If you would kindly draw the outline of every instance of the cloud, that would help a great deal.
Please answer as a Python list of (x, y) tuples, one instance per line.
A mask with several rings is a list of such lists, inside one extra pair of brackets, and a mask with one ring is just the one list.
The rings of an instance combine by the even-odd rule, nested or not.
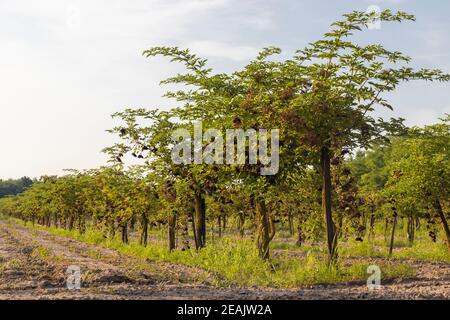
[(374, 5), (381, 3), (387, 3), (396, 4), (405, 3), (409, 1), (410, 0), (366, 0), (367, 3), (376, 4)]
[(108, 115), (123, 108), (137, 106), (164, 107), (168, 102), (160, 98), (164, 89), (158, 86), (159, 81), (172, 74), (177, 67), (163, 63), (150, 63), (141, 56), (142, 50), (153, 45), (173, 45), (194, 35), (192, 25), (207, 18), (210, 13), (220, 10), (231, 0), (203, 0), (183, 1), (179, 0), (91, 1), (18, 1), (0, 0), (0, 56), (2, 75), (0, 79), (0, 87), (4, 88), (0, 97), (1, 118), (0, 125), (0, 148), (9, 152), (3, 156), (0, 177), (11, 177), (24, 175), (61, 174), (61, 168), (73, 167), (77, 169), (95, 167), (105, 162), (99, 151), (114, 139), (103, 131), (113, 125)]
[(441, 32), (437, 30), (430, 30), (428, 31), (420, 32), (419, 37), (422, 43), (431, 49), (437, 49), (445, 47), (448, 45), (448, 36), (442, 32)]
[(210, 41), (196, 41), (185, 45), (197, 54), (209, 58), (220, 58), (229, 59), (235, 61), (243, 61), (252, 59), (256, 57), (259, 50), (256, 48), (248, 46), (235, 46), (220, 42)]
[[(179, 34), (187, 24), (194, 23), (203, 16), (211, 11), (220, 9), (229, 4), (231, 0), (136, 0), (132, 1), (112, 0), (102, 0), (92, 1), (82, 0), (78, 1), (60, 0), (43, 0), (38, 3), (34, 1), (23, 1), (1, 0), (0, 5), (0, 18), (21, 18), (29, 28), (30, 35), (33, 31), (44, 31), (50, 33), (54, 36), (67, 36), (67, 29), (78, 29), (80, 35), (98, 40), (97, 36), (117, 37), (122, 35), (134, 37), (145, 34), (146, 38), (154, 38), (169, 37), (174, 34)], [(36, 25), (45, 26), (44, 30), (32, 30)]]

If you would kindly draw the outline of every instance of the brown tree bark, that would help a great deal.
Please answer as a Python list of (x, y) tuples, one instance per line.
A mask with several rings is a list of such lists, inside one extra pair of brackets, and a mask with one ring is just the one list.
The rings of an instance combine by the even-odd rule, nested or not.
[(245, 216), (243, 211), (240, 211), (239, 214), (239, 233), (241, 238), (244, 237), (244, 228), (245, 220)]
[(397, 222), (397, 212), (395, 207), (392, 208), (393, 212), (393, 223), (391, 235), (389, 251), (389, 256), (392, 256), (394, 243), (395, 233), (396, 226)]
[(84, 218), (83, 214), (79, 214), (81, 215), (78, 218), (78, 229), (81, 234), (84, 234), (86, 230), (86, 227)]
[(421, 225), (420, 223), (420, 219), (417, 215), (415, 218), (415, 221), (416, 231), (420, 230)]
[(321, 151), (321, 163), (323, 179), (322, 196), (322, 209), (326, 225), (327, 233), (327, 241), (328, 249), (329, 265), (335, 262), (337, 258), (337, 238), (335, 234), (336, 228), (332, 216), (332, 194), (331, 171), (330, 156), (330, 152), (328, 147), (323, 147)]
[(288, 213), (288, 217), (289, 231), (291, 236), (295, 235), (294, 234), (294, 227), (293, 218), (291, 212)]
[(72, 215), (71, 217), (70, 215), (67, 219), (67, 229), (71, 231), (72, 230), (73, 230), (74, 223)]
[(206, 206), (204, 196), (199, 192), (195, 192), (194, 214), (193, 221), (194, 233), (195, 241), (197, 249), (203, 248), (206, 244)]
[(176, 249), (176, 213), (171, 213), (168, 218), (168, 224), (169, 244), (169, 250), (172, 251)]
[(389, 219), (387, 218), (385, 218), (384, 234), (384, 241), (387, 242), (388, 237), (388, 233)]
[(264, 200), (256, 200), (256, 213), (257, 235), (257, 245), (260, 257), (265, 260), (270, 259), (269, 245), (275, 234), (275, 227), (273, 222), (268, 211)]
[(447, 244), (449, 252), (450, 252), (450, 230), (445, 216), (441, 205), (439, 200), (437, 199), (435, 199), (433, 203), (433, 207), (435, 208), (436, 212), (439, 217), (441, 221), (441, 225), (443, 229), (444, 233), (446, 237)]
[(427, 225), (426, 225), (428, 233), (429, 236), (432, 241), (432, 242), (436, 243), (437, 238), (436, 231), (435, 222), (433, 217), (431, 213), (430, 212), (430, 208), (427, 207), (427, 211), (426, 215)]
[(55, 211), (54, 216), (54, 225), (57, 229), (59, 226), (58, 219), (58, 215)]
[(197, 233), (195, 221), (195, 208), (192, 208), (191, 215), (192, 230), (193, 232), (194, 242), (196, 250), (198, 250), (199, 249)]
[(129, 240), (128, 242), (128, 227), (127, 223), (126, 223), (121, 226), (122, 242), (126, 244), (128, 244)]
[(372, 212), (370, 216), (369, 229), (369, 240), (374, 240), (375, 238), (375, 229), (374, 231), (375, 223), (375, 214)]
[(142, 227), (140, 239), (140, 244), (146, 247), (148, 243), (148, 219), (146, 215), (144, 213), (142, 216), (142, 222), (141, 220), (142, 226), (140, 227)]
[(303, 219), (299, 216), (298, 218), (297, 233), (297, 240), (296, 245), (300, 247), (303, 243), (305, 240), (305, 235), (303, 231), (302, 222)]
[(408, 240), (411, 244), (414, 242), (415, 236), (415, 220), (412, 214), (410, 214), (408, 218), (407, 229), (408, 236)]
[(220, 214), (217, 219), (218, 227), (218, 236), (221, 237), (222, 235), (222, 220)]
[(225, 214), (222, 218), (222, 230), (223, 234), (225, 234), (227, 225), (227, 219)]

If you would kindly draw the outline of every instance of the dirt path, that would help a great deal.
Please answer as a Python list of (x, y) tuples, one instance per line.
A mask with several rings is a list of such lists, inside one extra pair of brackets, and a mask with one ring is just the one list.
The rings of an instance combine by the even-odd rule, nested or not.
[[(413, 279), (400, 279), (384, 285), (382, 289), (370, 292), (363, 283), (343, 284), (302, 288), (293, 290), (222, 288), (214, 286), (216, 276), (204, 270), (175, 264), (152, 261), (128, 257), (111, 250), (63, 237), (53, 235), (43, 230), (31, 230), (23, 226), (0, 219), (0, 299), (220, 299), (340, 299), (450, 299), (450, 265), (443, 263), (414, 262), (413, 266), (417, 269), (417, 276)], [(71, 265), (80, 266), (82, 277), (82, 290), (69, 290), (66, 286), (66, 268)]]

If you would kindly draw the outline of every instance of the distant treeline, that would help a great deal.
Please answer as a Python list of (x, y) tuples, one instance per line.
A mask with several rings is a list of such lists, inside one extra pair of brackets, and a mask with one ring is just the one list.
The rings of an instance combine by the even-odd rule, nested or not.
[(33, 180), (28, 177), (23, 177), (19, 179), (15, 179), (1, 180), (0, 178), (0, 198), (2, 198), (9, 195), (16, 195), (24, 191), (33, 184)]

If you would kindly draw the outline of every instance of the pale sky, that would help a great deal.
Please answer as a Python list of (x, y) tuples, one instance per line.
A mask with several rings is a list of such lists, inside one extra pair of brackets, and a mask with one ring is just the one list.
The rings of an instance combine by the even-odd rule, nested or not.
[[(450, 73), (450, 23), (448, 16), (450, 1), (435, 0), (246, 0), (42, 0), (0, 0), (0, 178), (14, 178), (24, 176), (38, 177), (44, 174), (61, 174), (64, 168), (87, 169), (105, 164), (106, 158), (99, 150), (112, 144), (114, 140), (105, 130), (114, 126), (109, 114), (129, 107), (168, 108), (172, 102), (160, 98), (165, 89), (158, 86), (159, 81), (183, 69), (163, 59), (147, 60), (140, 55), (144, 49), (157, 45), (186, 47), (209, 59), (211, 67), (219, 72), (236, 70), (252, 59), (261, 48), (273, 45), (281, 47), (287, 56), (311, 42), (319, 39), (333, 21), (339, 19), (341, 14), (354, 10), (365, 10), (371, 5), (410, 12), (417, 16), (417, 23), (383, 24), (380, 30), (366, 31), (358, 38), (365, 42), (379, 42), (391, 49), (405, 52), (413, 58), (414, 66), (437, 67)], [(446, 112), (450, 113), (450, 84), (426, 84), (421, 82), (404, 85), (392, 95), (395, 112), (383, 111), (382, 116), (403, 116), (409, 125), (431, 124)]]

